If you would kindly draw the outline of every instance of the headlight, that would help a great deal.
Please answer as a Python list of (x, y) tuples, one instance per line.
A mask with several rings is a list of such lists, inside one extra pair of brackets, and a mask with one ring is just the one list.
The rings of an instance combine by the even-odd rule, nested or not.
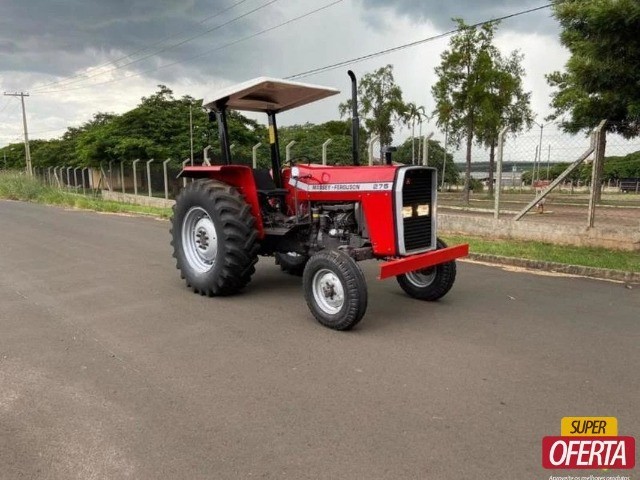
[(402, 209), (402, 215), (403, 219), (405, 218), (409, 218), (426, 216), (430, 215), (430, 204), (417, 204), (419, 205), (404, 206)]
[(418, 216), (428, 216), (430, 213), (430, 205), (426, 204), (422, 204), (418, 205), (416, 210)]

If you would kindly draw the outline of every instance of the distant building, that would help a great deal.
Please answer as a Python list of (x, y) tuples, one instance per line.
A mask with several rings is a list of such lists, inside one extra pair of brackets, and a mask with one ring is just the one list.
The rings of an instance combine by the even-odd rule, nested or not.
[[(518, 187), (522, 185), (522, 173), (524, 173), (520, 171), (512, 172), (504, 172), (503, 170), (501, 183), (503, 187)], [(488, 185), (489, 175), (489, 171), (477, 171), (475, 172), (471, 172), (471, 178), (477, 180), (481, 182), (486, 186)], [(496, 176), (494, 173), (494, 185), (496, 181)]]

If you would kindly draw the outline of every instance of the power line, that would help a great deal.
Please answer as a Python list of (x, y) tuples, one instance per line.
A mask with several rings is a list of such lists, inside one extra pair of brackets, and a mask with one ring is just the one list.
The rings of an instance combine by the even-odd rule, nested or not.
[[(446, 37), (462, 31), (458, 28), (453, 30), (412, 42), (393, 47), (358, 57), (321, 67), (309, 70), (286, 77), (286, 79), (295, 79), (302, 78), (332, 70), (348, 65), (352, 64), (412, 47)], [(550, 3), (545, 5), (518, 12), (471, 25), (468, 27), (475, 28), (487, 24), (509, 19), (551, 7), (554, 4)]]
[[(192, 35), (181, 41), (159, 49), (153, 52), (131, 61), (107, 70), (84, 76), (75, 80), (71, 80), (65, 83), (65, 85), (70, 85), (113, 72), (137, 63), (161, 53), (174, 49), (214, 31), (218, 30), (271, 5), (280, 0), (269, 0), (268, 2), (245, 13), (235, 17), (223, 23), (219, 24), (200, 33)], [(34, 91), (38, 91), (45, 86), (34, 88)]]
[(344, 0), (335, 0), (330, 3), (301, 15), (293, 18), (274, 26), (255, 33), (237, 40), (227, 43), (215, 48), (206, 50), (198, 54), (167, 64), (156, 67), (137, 73), (110, 80), (103, 82), (80, 86), (72, 88), (66, 88), (55, 90), (49, 90), (37, 92), (39, 94), (63, 92), (103, 85), (112, 83), (139, 76), (162, 69), (177, 65), (189, 60), (195, 59), (232, 46), (280, 28), (331, 7), (343, 1)]
[[(91, 68), (95, 69), (105, 67), (109, 65), (118, 66), (117, 63), (128, 58), (132, 58), (138, 54), (148, 50), (169, 40), (187, 32), (182, 30), (182, 32), (164, 37), (161, 39), (151, 44), (138, 49), (131, 53), (107, 62), (98, 65)], [(210, 20), (219, 16), (247, 1), (248, 0), (240, 0), (230, 6), (218, 12), (199, 21), (198, 24), (203, 24)], [(87, 74), (81, 73), (38, 86), (37, 89), (39, 89), (68, 82), (68, 81), (76, 78), (83, 77)]]

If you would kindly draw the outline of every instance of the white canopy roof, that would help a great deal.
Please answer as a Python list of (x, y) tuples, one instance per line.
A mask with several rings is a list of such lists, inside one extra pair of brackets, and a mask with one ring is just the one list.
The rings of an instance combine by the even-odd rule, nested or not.
[(216, 109), (216, 102), (223, 99), (228, 98), (226, 105), (230, 109), (246, 111), (265, 112), (269, 111), (282, 112), (300, 106), (340, 93), (338, 90), (315, 85), (264, 77), (260, 77), (219, 91), (212, 100), (204, 104), (204, 108)]

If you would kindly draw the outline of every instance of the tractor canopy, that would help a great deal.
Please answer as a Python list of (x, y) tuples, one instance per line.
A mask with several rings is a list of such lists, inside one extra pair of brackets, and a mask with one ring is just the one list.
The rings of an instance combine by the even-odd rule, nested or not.
[(222, 107), (234, 110), (273, 113), (279, 113), (338, 94), (339, 90), (320, 86), (265, 77), (260, 77), (229, 87), (218, 92), (213, 99), (204, 104), (205, 108), (217, 111)]

